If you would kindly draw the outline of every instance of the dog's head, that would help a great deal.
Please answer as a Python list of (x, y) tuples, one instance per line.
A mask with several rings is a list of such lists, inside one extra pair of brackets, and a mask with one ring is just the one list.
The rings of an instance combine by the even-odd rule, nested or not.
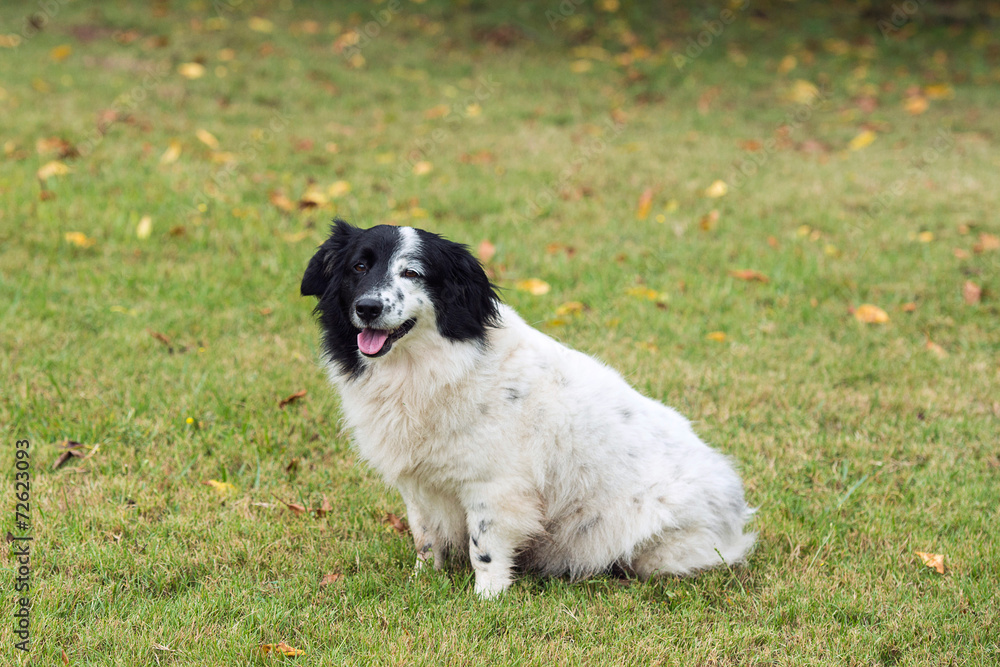
[(487, 328), (496, 324), (498, 316), (498, 300), (493, 288), (479, 263), (465, 247), (423, 230), (382, 225), (363, 230), (336, 219), (330, 236), (311, 259), (302, 280), (301, 294), (319, 297), (317, 309), (323, 329), (326, 351), (346, 375), (356, 376), (371, 360), (389, 355), (394, 348), (408, 345), (407, 339), (435, 335), (454, 341), (484, 342)]

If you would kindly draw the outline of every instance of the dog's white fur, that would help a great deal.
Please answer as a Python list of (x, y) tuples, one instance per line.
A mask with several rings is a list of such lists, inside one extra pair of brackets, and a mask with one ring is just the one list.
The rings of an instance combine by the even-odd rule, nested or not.
[(479, 595), (492, 597), (510, 586), (516, 556), (520, 553), (526, 564), (547, 574), (589, 575), (617, 564), (644, 579), (657, 574), (687, 575), (722, 563), (743, 562), (756, 539), (742, 530), (753, 512), (745, 505), (741, 480), (726, 457), (704, 444), (678, 412), (636, 392), (619, 374), (589, 356), (566, 347), (526, 324), (510, 307), (500, 306), (500, 326), (488, 329), (486, 344), (451, 341), (438, 334), (433, 303), (421, 293), (419, 282), (400, 278), (401, 268), (420, 268), (419, 239), (404, 227), (404, 241), (391, 264), (392, 287), (379, 294), (388, 301), (383, 326), (389, 329), (412, 317), (418, 322), (383, 358), (367, 359), (363, 375), (349, 378), (334, 362), (327, 365), (329, 377), (340, 392), (344, 415), (359, 453), (403, 496), (418, 553), (418, 566), (428, 559), (439, 569), (449, 548), (468, 549)]

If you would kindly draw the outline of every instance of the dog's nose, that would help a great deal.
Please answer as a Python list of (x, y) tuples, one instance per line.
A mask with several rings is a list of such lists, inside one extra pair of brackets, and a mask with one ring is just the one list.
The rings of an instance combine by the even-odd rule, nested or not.
[(381, 300), (372, 298), (362, 298), (357, 301), (355, 305), (355, 310), (359, 318), (365, 323), (369, 323), (376, 319), (381, 314), (383, 307)]

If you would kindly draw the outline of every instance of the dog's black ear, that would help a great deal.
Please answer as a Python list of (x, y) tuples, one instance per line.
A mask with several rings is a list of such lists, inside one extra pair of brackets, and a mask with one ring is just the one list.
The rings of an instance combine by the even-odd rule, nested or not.
[(431, 265), (438, 270), (427, 278), (435, 301), (438, 329), (442, 336), (454, 340), (483, 339), (487, 327), (499, 324), (499, 299), (483, 268), (466, 246), (446, 240), (439, 236), (422, 231), (435, 241), (424, 245), (424, 251), (436, 257), (429, 257)]
[(327, 290), (331, 281), (336, 274), (336, 260), (341, 253), (361, 230), (337, 218), (331, 227), (331, 235), (318, 249), (310, 261), (303, 276), (300, 290), (303, 296), (313, 296), (322, 297)]

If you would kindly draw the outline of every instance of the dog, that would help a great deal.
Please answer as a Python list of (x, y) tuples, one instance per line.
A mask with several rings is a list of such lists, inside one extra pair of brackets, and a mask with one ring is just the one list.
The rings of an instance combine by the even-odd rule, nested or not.
[(701, 441), (680, 413), (635, 391), (616, 371), (532, 328), (500, 299), (478, 260), (462, 245), (421, 229), (380, 225), (365, 230), (336, 219), (329, 236), (309, 262), (301, 283), (301, 294), (316, 297), (327, 375), (340, 394), (343, 415), (357, 451), (404, 499), (416, 549), (418, 570), (428, 562), (441, 569), (449, 552), (467, 550), (475, 575), (475, 592), (482, 597), (496, 597), (511, 585), (515, 569), (579, 579), (616, 567), (643, 580), (656, 575), (690, 575), (714, 566), (744, 562), (757, 536), (743, 531), (753, 512), (745, 502), (742, 481), (727, 458)]

